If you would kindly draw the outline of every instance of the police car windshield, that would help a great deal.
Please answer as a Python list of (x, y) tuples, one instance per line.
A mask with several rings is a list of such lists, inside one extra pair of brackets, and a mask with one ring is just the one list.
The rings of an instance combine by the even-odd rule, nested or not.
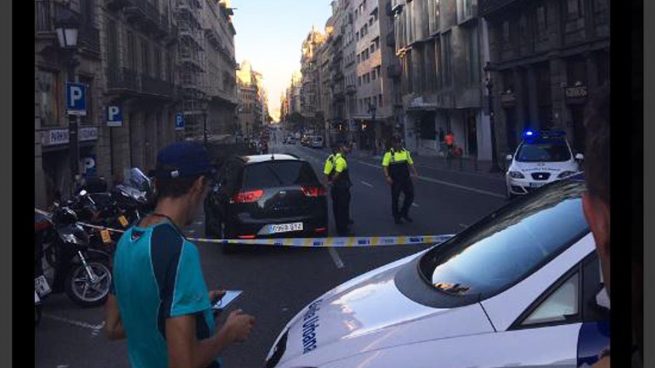
[(461, 296), (479, 295), (483, 299), (493, 296), (519, 282), (589, 232), (582, 210), (580, 196), (584, 186), (579, 183), (560, 183), (546, 191), (537, 192), (532, 196), (489, 217), (480, 224), (460, 234), (450, 242), (433, 249), (422, 258), (420, 269), (424, 279), (440, 291), (450, 295)]
[(523, 162), (563, 162), (571, 160), (571, 154), (565, 141), (561, 140), (541, 140), (534, 142), (523, 142), (517, 154), (516, 161)]

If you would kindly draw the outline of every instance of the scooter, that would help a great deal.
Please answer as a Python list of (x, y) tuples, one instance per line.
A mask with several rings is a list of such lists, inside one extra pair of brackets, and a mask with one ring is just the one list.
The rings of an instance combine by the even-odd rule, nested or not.
[(77, 223), (78, 218), (75, 212), (68, 207), (55, 204), (55, 209), (51, 218), (47, 219), (49, 226), (41, 225), (35, 252), (35, 287), (40, 301), (51, 292), (43, 292), (51, 287), (52, 293), (65, 292), (70, 299), (77, 304), (84, 307), (97, 306), (103, 304), (108, 294), (111, 283), (111, 258), (110, 254), (100, 249), (90, 248), (89, 236), (83, 227)]

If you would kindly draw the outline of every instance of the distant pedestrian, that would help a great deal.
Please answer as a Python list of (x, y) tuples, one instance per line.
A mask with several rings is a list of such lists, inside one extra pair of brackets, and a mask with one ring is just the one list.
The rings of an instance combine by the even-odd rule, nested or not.
[[(384, 154), (382, 164), (386, 181), (391, 186), (392, 208), (392, 215), (396, 224), (401, 224), (403, 219), (409, 222), (414, 222), (409, 215), (409, 210), (413, 202), (414, 196), (414, 189), (412, 180), (410, 174), (410, 169), (416, 178), (418, 175), (409, 151), (402, 147), (400, 137), (394, 136), (391, 141), (392, 146), (389, 151)], [(403, 205), (400, 210), (397, 208), (401, 191), (404, 195)]]
[(114, 257), (111, 290), (106, 303), (106, 333), (111, 340), (127, 338), (130, 365), (134, 367), (221, 367), (218, 355), (233, 343), (247, 340), (254, 323), (254, 318), (237, 310), (231, 313), (220, 329), (215, 323), (210, 303), (218, 301), (224, 293), (220, 291), (209, 291), (202, 274), (198, 248), (184, 237), (180, 229), (191, 224), (200, 209), (209, 190), (213, 171), (206, 150), (201, 144), (190, 142), (180, 142), (168, 146), (159, 152), (157, 159), (156, 180), (158, 198), (155, 211), (126, 231), (120, 239)]
[(447, 149), (447, 153), (448, 157), (454, 156), (453, 155), (453, 150), (455, 143), (455, 135), (451, 132), (453, 131), (448, 131), (444, 139)]

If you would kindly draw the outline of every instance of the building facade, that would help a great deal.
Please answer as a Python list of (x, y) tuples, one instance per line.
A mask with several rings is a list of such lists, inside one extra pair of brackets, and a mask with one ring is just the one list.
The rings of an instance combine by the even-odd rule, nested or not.
[(583, 124), (584, 109), (589, 94), (609, 80), (609, 0), (543, 0), (527, 2), (516, 1), (480, 0), (481, 13), (488, 25), (491, 63), (490, 67), (494, 87), (497, 143), (500, 154), (512, 153), (520, 141), (521, 133), (527, 129), (560, 129), (565, 131), (575, 151), (584, 152), (585, 130)]
[[(92, 1), (72, 2), (68, 5), (56, 1), (36, 0), (35, 5), (35, 135), (35, 202), (38, 207), (44, 207), (50, 204), (59, 196), (65, 198), (71, 193), (73, 178), (75, 174), (84, 172), (86, 158), (101, 160), (106, 154), (106, 130), (103, 126), (103, 116), (102, 93), (104, 81), (101, 60), (102, 54), (101, 50), (99, 24), (102, 16), (101, 9), (97, 3)], [(73, 172), (72, 163), (75, 159), (70, 145), (69, 118), (66, 112), (66, 83), (69, 79), (86, 85), (86, 116), (81, 117), (78, 133), (79, 149), (78, 172)], [(75, 53), (76, 65), (74, 73), (68, 73), (72, 55), (60, 47), (55, 30), (56, 19), (73, 14), (80, 22), (78, 47)], [(101, 175), (108, 176), (108, 166), (104, 163), (100, 164), (96, 163), (95, 168)]]
[(252, 69), (250, 62), (243, 60), (237, 73), (238, 97), (239, 104), (238, 111), (239, 131), (242, 135), (249, 136), (255, 133), (263, 123), (263, 108), (264, 102), (262, 98), (262, 75)]
[(480, 40), (483, 31), (477, 15), (477, 0), (419, 0), (408, 3), (392, 0), (391, 12), (395, 18), (395, 38), (396, 52), (400, 60), (402, 102), (405, 113), (403, 121), (406, 145), (424, 154), (445, 154), (444, 136), (451, 131), (455, 137), (455, 145), (461, 148), (465, 156), (489, 161), (491, 154), (489, 115), (484, 112), (482, 103), (484, 90), (483, 75), (483, 44)]

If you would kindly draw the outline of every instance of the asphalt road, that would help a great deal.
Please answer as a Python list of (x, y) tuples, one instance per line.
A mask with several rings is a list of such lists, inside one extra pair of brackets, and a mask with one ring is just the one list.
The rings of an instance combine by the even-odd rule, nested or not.
[[(223, 355), (227, 367), (261, 367), (269, 349), (285, 324), (308, 303), (330, 289), (360, 274), (421, 250), (428, 246), (408, 246), (344, 249), (292, 249), (253, 247), (237, 254), (223, 255), (218, 245), (199, 243), (203, 270), (209, 288), (241, 289), (245, 291), (224, 316), (236, 306), (257, 317), (256, 326), (248, 342), (228, 348)], [(354, 155), (348, 160), (353, 183), (351, 212), (356, 224), (351, 228), (357, 236), (390, 235), (426, 235), (458, 232), (505, 203), (503, 198), (504, 188), (502, 180), (482, 175), (430, 168), (429, 164), (418, 167), (420, 177), (415, 183), (415, 203), (410, 213), (414, 220), (411, 224), (395, 225), (391, 216), (389, 189), (382, 176), (378, 158)], [(63, 295), (52, 295), (44, 303), (44, 317), (36, 331), (36, 366), (61, 368), (70, 367), (129, 367), (126, 342), (109, 342), (102, 333), (103, 319), (102, 308), (80, 309)], [(320, 175), (327, 151), (310, 149), (299, 145), (289, 146), (271, 145), (271, 151), (293, 153), (309, 161)], [(203, 218), (201, 214), (195, 223), (185, 230), (189, 236), (203, 236)], [(330, 206), (330, 232), (335, 231)]]

